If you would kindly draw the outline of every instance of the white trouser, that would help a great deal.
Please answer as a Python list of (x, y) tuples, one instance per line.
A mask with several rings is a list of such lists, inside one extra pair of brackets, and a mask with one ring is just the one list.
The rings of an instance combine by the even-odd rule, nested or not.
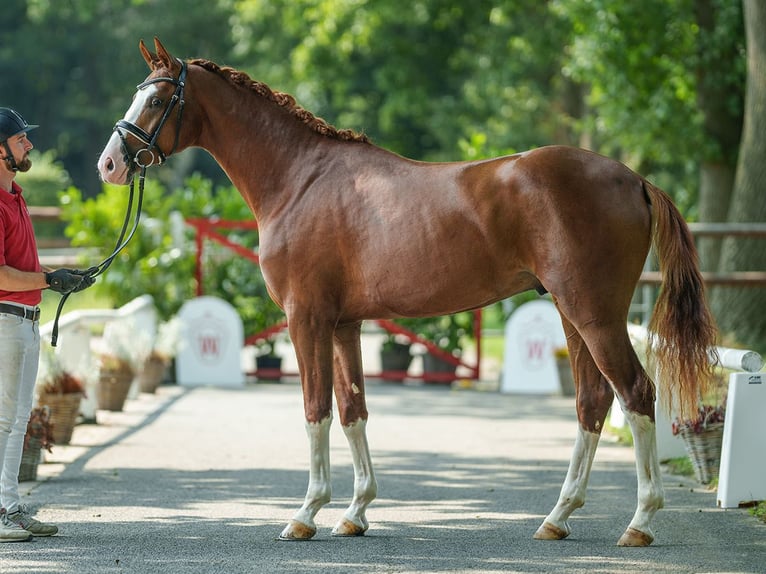
[(33, 404), (35, 383), (39, 364), (40, 342), (38, 323), (14, 315), (0, 313), (0, 464), (2, 471), (0, 478), (0, 503), (9, 513), (15, 511), (19, 506), (18, 478), (24, 439)]

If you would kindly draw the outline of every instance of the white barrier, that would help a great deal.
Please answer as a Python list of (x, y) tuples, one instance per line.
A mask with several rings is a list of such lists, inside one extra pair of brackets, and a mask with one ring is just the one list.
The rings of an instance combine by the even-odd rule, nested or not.
[(766, 376), (762, 373), (731, 373), (729, 381), (727, 407), (723, 435), (717, 494), (717, 505), (723, 508), (735, 508), (745, 503), (766, 500), (766, 454), (763, 442), (766, 431), (766, 419), (763, 412), (766, 407)]
[[(149, 295), (142, 295), (118, 309), (98, 309), (74, 311), (61, 316), (59, 323), (59, 339), (55, 352), (63, 367), (83, 381), (87, 396), (81, 401), (80, 411), (85, 421), (96, 421), (98, 372), (93, 355), (91, 331), (91, 326), (103, 324), (107, 325), (112, 321), (134, 320), (137, 328), (153, 339), (156, 332), (156, 311), (153, 298)], [(40, 326), (40, 333), (43, 344), (50, 341), (53, 327), (53, 320)], [(134, 394), (135, 381), (130, 393)]]

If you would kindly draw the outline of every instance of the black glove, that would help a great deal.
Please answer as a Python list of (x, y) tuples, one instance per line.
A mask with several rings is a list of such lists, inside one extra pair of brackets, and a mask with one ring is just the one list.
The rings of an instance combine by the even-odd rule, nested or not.
[(84, 274), (86, 272), (79, 270), (72, 270), (73, 273), (82, 277), (82, 281), (72, 292), (78, 292), (83, 290), (91, 286), (95, 283), (95, 278), (90, 275)]
[(78, 290), (83, 281), (84, 276), (76, 273), (76, 271), (62, 268), (52, 272), (46, 272), (45, 277), (46, 281), (50, 287), (53, 290), (63, 294)]

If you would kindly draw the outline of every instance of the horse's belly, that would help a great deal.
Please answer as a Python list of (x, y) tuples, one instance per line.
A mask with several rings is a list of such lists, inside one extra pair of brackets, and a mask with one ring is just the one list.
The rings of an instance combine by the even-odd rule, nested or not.
[(447, 261), (425, 257), (421, 261), (412, 260), (398, 266), (396, 261), (389, 262), (386, 271), (366, 290), (366, 300), (359, 302), (362, 309), (366, 309), (373, 319), (394, 316), (425, 316), (442, 315), (484, 306), (537, 286), (537, 279), (522, 270), (499, 269), (485, 260), (474, 260), (471, 265), (456, 266)]

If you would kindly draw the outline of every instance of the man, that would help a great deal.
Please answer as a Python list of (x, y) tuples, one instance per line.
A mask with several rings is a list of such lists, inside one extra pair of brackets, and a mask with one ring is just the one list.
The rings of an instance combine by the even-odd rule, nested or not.
[(39, 126), (29, 124), (16, 112), (9, 108), (0, 107), (0, 472), (0, 542), (28, 540), (33, 536), (49, 536), (57, 533), (58, 529), (55, 525), (45, 524), (33, 518), (26, 507), (20, 504), (18, 489), (18, 475), (26, 430), (32, 407), (40, 352), (39, 321), (41, 290), (49, 287), (61, 293), (81, 290), (93, 284), (93, 279), (75, 270), (61, 269), (54, 271), (43, 269), (40, 264), (33, 229), (21, 188), (14, 180), (17, 173), (28, 171), (32, 165), (28, 154), (33, 147), (26, 133)]

